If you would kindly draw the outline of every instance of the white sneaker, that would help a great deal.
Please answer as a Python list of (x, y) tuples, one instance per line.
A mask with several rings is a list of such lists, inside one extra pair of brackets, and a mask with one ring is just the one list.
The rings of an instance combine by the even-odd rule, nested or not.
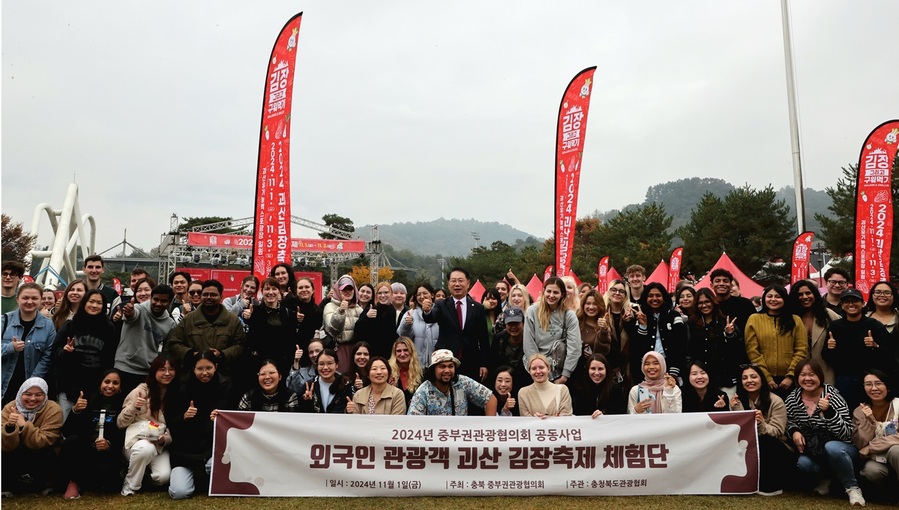
[(846, 490), (848, 495), (850, 504), (854, 506), (860, 506), (864, 507), (866, 504), (865, 500), (859, 487), (852, 487)]
[(120, 493), (121, 495), (126, 497), (135, 495), (134, 494), (134, 492), (130, 487), (127, 482), (125, 482)]
[(782, 495), (784, 491), (780, 490), (774, 490), (776, 491), (771, 491), (767, 492), (763, 491), (759, 491), (756, 493), (762, 496), (775, 496)]
[(830, 492), (831, 479), (826, 479), (820, 481), (818, 485), (814, 489), (814, 493), (820, 496), (828, 496)]

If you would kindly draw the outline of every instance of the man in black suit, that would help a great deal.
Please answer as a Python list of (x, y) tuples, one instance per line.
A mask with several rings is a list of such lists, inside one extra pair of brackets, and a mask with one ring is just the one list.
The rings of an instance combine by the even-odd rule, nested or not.
[(434, 349), (450, 349), (461, 362), (459, 373), (483, 382), (487, 375), (487, 352), (489, 348), (487, 330), (486, 312), (483, 306), (475, 301), (467, 294), (471, 284), (469, 272), (461, 268), (452, 268), (448, 275), (448, 286), (451, 296), (432, 305), (431, 300), (424, 300), (422, 307), (423, 317), (426, 323), (439, 323), (439, 337)]

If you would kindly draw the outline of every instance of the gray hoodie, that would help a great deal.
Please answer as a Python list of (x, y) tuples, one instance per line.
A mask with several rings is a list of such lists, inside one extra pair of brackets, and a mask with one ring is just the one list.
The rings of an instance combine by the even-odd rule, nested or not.
[(151, 302), (147, 301), (134, 307), (134, 316), (129, 319), (124, 317), (121, 338), (116, 352), (114, 368), (127, 373), (138, 375), (147, 375), (150, 364), (160, 353), (164, 342), (168, 337), (175, 325), (175, 322), (166, 310), (158, 317), (153, 314), (150, 307)]

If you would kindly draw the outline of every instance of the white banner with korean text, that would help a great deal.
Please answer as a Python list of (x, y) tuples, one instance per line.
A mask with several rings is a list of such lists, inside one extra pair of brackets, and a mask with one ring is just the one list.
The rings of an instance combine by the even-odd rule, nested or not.
[(754, 412), (734, 412), (623, 416), (537, 418), (338, 415), (222, 411), (216, 421), (210, 495), (224, 496), (339, 497), (397, 496), (477, 496), (562, 494), (570, 496), (672, 494), (748, 494), (758, 490), (758, 451)]

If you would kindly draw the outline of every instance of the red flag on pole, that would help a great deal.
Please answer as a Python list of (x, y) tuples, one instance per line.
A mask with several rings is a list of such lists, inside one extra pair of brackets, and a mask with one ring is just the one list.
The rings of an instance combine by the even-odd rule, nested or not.
[(683, 247), (678, 247), (671, 252), (669, 263), (669, 279), (667, 285), (667, 289), (669, 293), (673, 293), (681, 277), (681, 270), (683, 254)]
[(553, 275), (554, 266), (552, 265), (548, 265), (545, 269), (542, 281), (544, 281)]
[(561, 101), (557, 126), (557, 136), (555, 166), (555, 261), (557, 276), (567, 276), (570, 270), (575, 230), (579, 181), (589, 106), (595, 65), (578, 73), (570, 82)]
[(791, 284), (795, 284), (798, 281), (807, 279), (809, 275), (809, 267), (812, 241), (814, 236), (813, 232), (808, 231), (801, 234), (795, 239), (792, 252), (791, 271)]
[(602, 295), (604, 295), (608, 289), (608, 281), (609, 257), (608, 256), (601, 258), (598, 265), (597, 278), (598, 278), (597, 291)]
[(899, 120), (891, 120), (880, 125), (869, 134), (861, 150), (859, 159), (856, 204), (855, 286), (866, 299), (871, 287), (878, 281), (890, 279), (889, 266), (893, 233), (892, 180), (892, 170), (897, 153), (897, 147), (899, 140)]
[(290, 148), (290, 129), (292, 94), (297, 44), (302, 13), (298, 13), (285, 24), (276, 40), (269, 59), (263, 104), (259, 143), (256, 194), (253, 230), (253, 273), (261, 280), (268, 275), (275, 264), (282, 262), (291, 263), (290, 241), (291, 237)]

